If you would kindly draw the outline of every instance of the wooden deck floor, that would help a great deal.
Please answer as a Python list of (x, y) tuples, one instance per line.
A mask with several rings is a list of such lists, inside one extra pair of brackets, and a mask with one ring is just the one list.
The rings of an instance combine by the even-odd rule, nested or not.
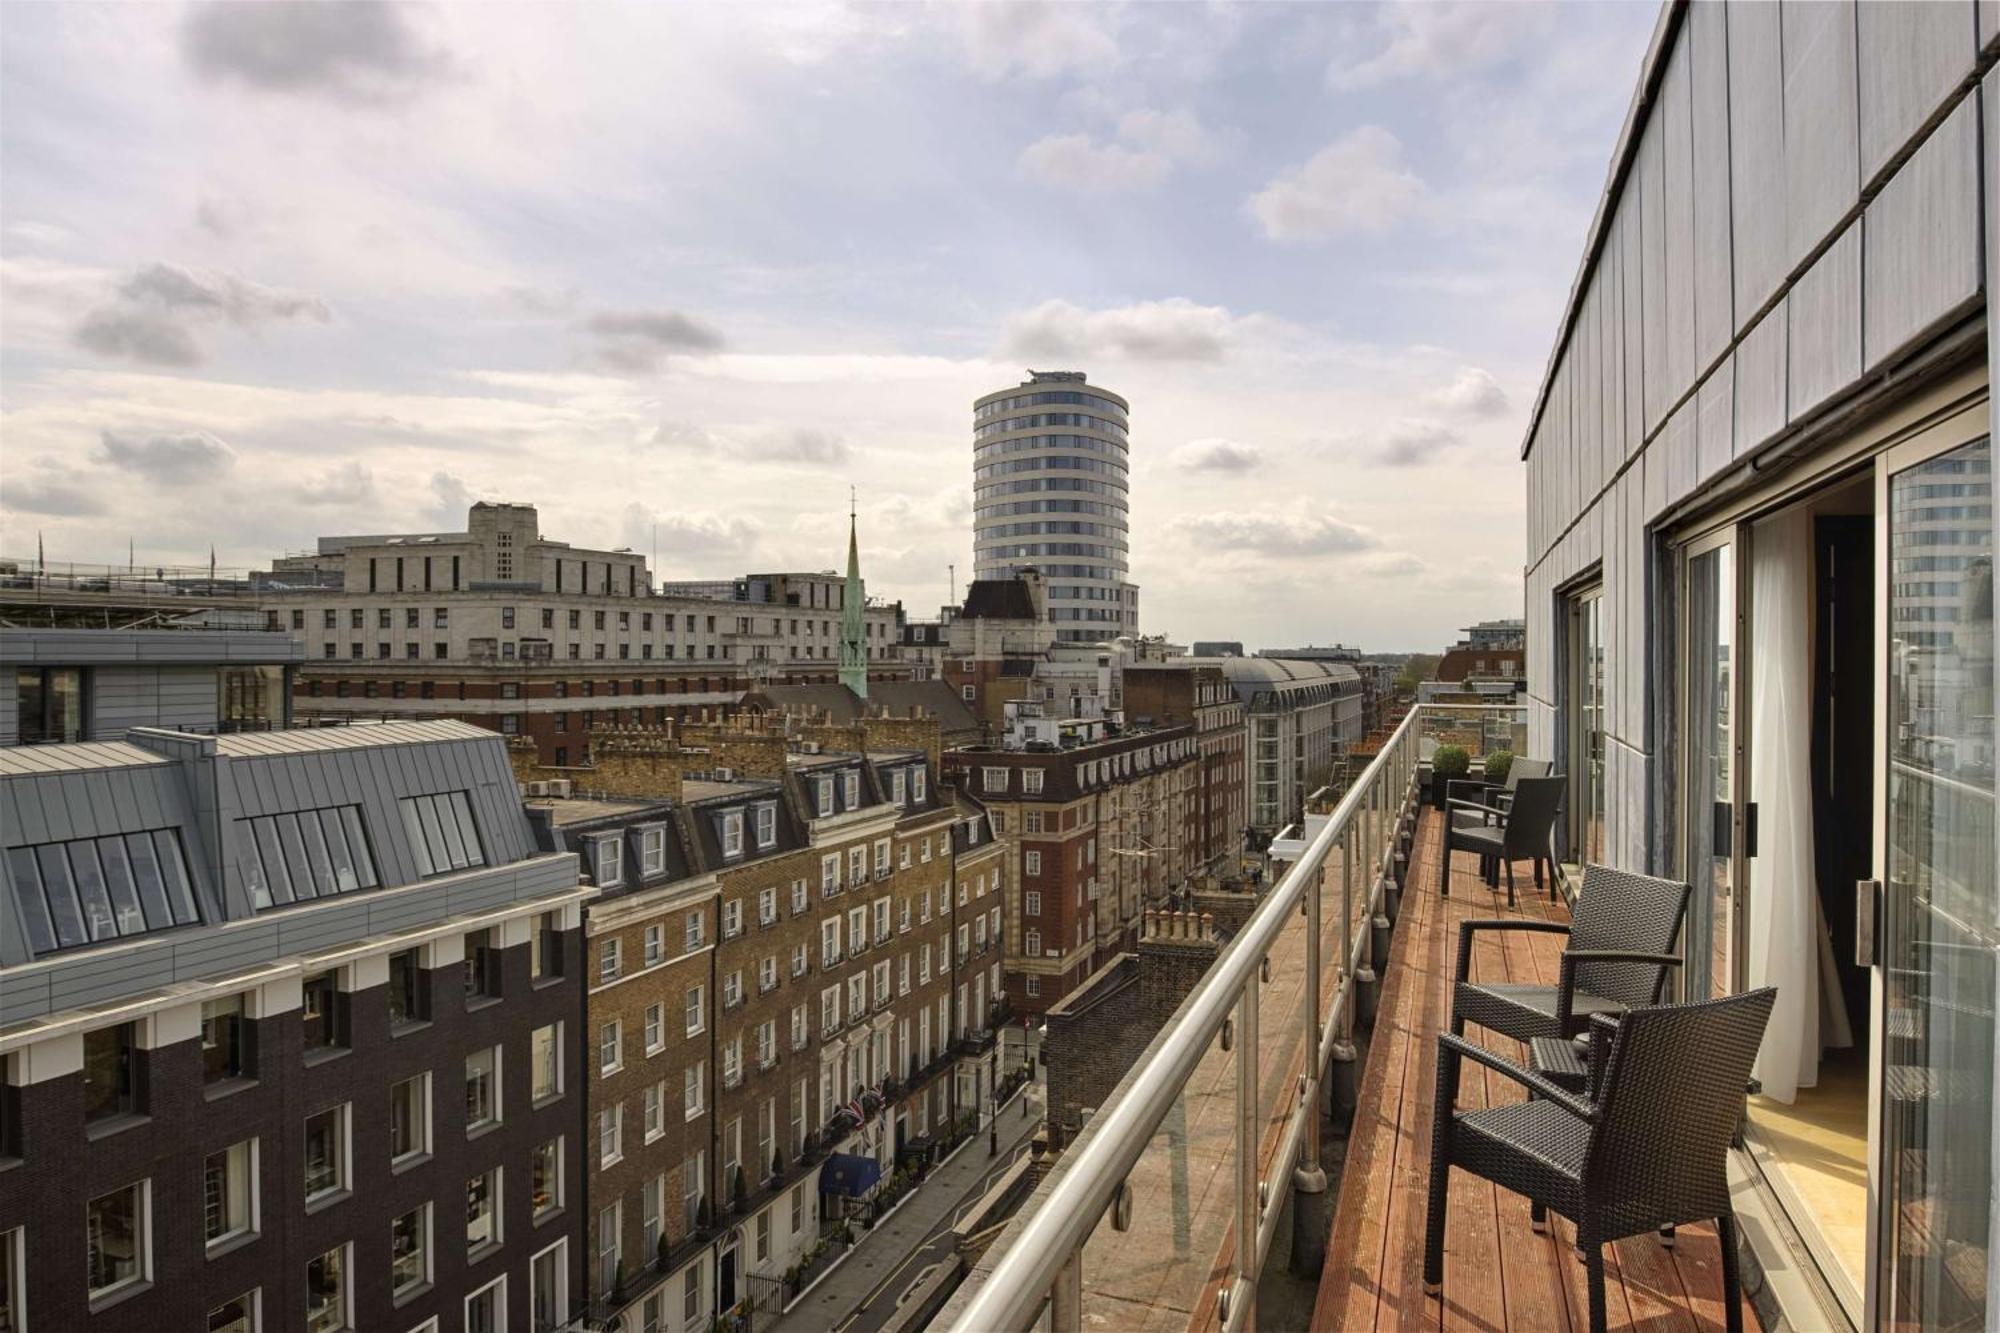
[[(1333, 1233), (1313, 1320), (1314, 1330), (1442, 1328), (1533, 1331), (1588, 1328), (1585, 1274), (1572, 1249), (1573, 1228), (1553, 1216), (1549, 1236), (1532, 1232), (1527, 1200), (1455, 1169), (1451, 1178), (1443, 1297), (1425, 1297), (1421, 1282), (1437, 1034), (1446, 1027), (1459, 921), (1507, 915), (1504, 890), (1497, 896), (1480, 881), (1471, 855), (1454, 856), (1450, 898), (1438, 895), (1439, 818), (1427, 812), (1420, 829), (1340, 1187)], [(1723, 1325), (1719, 1248), (1712, 1224), (1680, 1228), (1678, 1245), (1669, 1251), (1650, 1236), (1623, 1240), (1607, 1252), (1607, 1308), (1611, 1327), (1656, 1330), (1721, 1329)], [(1474, 976), (1554, 984), (1561, 936), (1522, 934), (1484, 936), (1474, 952)], [(1461, 1108), (1519, 1100), (1519, 1085), (1467, 1063), (1458, 1100)], [(1537, 897), (1524, 864), (1517, 867), (1518, 915), (1566, 920), (1568, 910)], [(1517, 1042), (1473, 1028), (1467, 1034), (1514, 1060), (1526, 1056)], [(1745, 1327), (1759, 1326), (1746, 1302)]]

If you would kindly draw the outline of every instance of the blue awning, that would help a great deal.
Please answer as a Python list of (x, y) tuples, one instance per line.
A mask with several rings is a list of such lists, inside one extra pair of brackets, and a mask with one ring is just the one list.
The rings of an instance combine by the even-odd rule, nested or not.
[(820, 1192), (859, 1198), (880, 1180), (882, 1166), (872, 1157), (851, 1154), (835, 1153), (830, 1156), (820, 1172)]

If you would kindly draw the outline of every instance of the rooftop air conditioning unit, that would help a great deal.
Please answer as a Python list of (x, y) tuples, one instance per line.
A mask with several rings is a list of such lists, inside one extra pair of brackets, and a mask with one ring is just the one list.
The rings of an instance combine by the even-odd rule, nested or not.
[(807, 740), (801, 742), (801, 753), (809, 755), (816, 755), (821, 753), (822, 746), (818, 741)]
[(733, 770), (728, 767), (717, 767), (714, 771), (714, 776), (717, 781), (726, 782), (733, 781), (734, 777)]
[(525, 784), (528, 797), (546, 797), (549, 793), (549, 781), (532, 781)]
[(546, 783), (548, 795), (556, 798), (567, 799), (571, 797), (573, 784), (571, 779), (551, 779)]

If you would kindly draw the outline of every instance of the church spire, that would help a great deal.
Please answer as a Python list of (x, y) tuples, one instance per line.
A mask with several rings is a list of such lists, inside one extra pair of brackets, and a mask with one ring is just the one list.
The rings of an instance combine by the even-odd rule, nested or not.
[(840, 681), (864, 702), (868, 695), (868, 655), (864, 621), (865, 592), (859, 564), (857, 523), (854, 489), (850, 487), (850, 537), (842, 609), (839, 671)]

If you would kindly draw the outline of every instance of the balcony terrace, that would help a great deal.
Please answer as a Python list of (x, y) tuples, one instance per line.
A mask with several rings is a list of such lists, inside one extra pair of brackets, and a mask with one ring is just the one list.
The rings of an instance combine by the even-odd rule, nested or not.
[[(1439, 816), (1418, 808), (1421, 740), (1446, 734), (1482, 751), (1515, 740), (1515, 707), (1426, 705), (1407, 716), (1333, 811), (1273, 848), (1297, 858), (1285, 873), (942, 1312), (939, 1327), (984, 1332), (1045, 1324), (1057, 1333), (1080, 1329), (1404, 1328), (1450, 1326), (1532, 1329), (1586, 1328), (1585, 1274), (1561, 1218), (1546, 1236), (1531, 1231), (1527, 1201), (1461, 1174), (1454, 1177), (1442, 1298), (1423, 1296), (1421, 1277), (1436, 1037), (1447, 1021), (1458, 921), (1510, 913), (1461, 854), (1449, 900), (1438, 896)], [(1712, 1226), (1684, 1227), (1673, 1250), (1650, 1238), (1622, 1242), (1606, 1251), (1611, 1327), (1721, 1328), (1720, 1252)], [(1554, 978), (1556, 937), (1487, 935), (1473, 960), (1480, 976)], [(1320, 1153), (1330, 1108), (1353, 1117), (1343, 1166), (1329, 1184)], [(1460, 1106), (1518, 1099), (1518, 1087), (1467, 1065)], [(1568, 907), (1525, 891), (1514, 916), (1565, 919)], [(1524, 1058), (1516, 1042), (1472, 1030), (1506, 1058)]]

